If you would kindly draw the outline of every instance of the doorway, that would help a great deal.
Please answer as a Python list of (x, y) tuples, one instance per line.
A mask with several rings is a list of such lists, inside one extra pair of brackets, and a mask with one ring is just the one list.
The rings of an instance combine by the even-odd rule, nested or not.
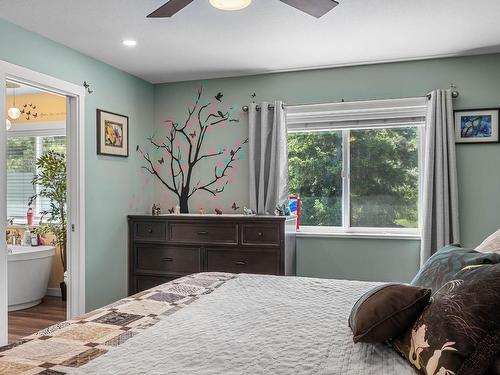
[[(84, 101), (85, 91), (82, 87), (8, 63), (0, 61), (0, 113), (4, 113), (5, 125), (0, 122), (0, 211), (3, 217), (0, 223), (0, 229), (5, 233), (10, 230), (10, 244), (6, 246), (6, 241), (0, 241), (0, 346), (7, 344), (9, 329), (9, 310), (25, 311), (24, 317), (47, 315), (59, 321), (85, 313), (84, 174)], [(20, 246), (19, 236), (23, 236), (25, 246), (29, 238), (23, 234), (30, 217), (28, 210), (23, 216), (24, 202), (29, 192), (29, 181), (43, 165), (39, 162), (33, 171), (25, 168), (28, 158), (39, 157), (51, 151), (52, 160), (48, 161), (57, 164), (58, 155), (65, 158), (59, 163), (66, 167), (66, 230), (59, 233), (66, 246), (66, 255), (56, 254), (56, 248), (61, 249), (56, 231), (58, 227), (46, 232), (31, 229), (41, 221), (41, 229), (48, 221), (57, 222), (40, 216), (51, 215), (51, 204), (41, 191), (40, 182), (31, 185), (36, 197), (32, 205), (32, 217), (35, 222), (29, 230), (33, 244), (40, 242), (44, 247), (36, 247), (37, 253), (34, 257), (30, 255), (32, 248), (13, 247), (13, 242)], [(21, 329), (28, 321), (19, 321), (19, 313), (10, 312), (12, 340), (31, 332)], [(43, 95), (58, 107), (47, 110), (49, 104), (44, 103), (45, 108), (41, 108), (30, 95)], [(11, 261), (24, 257), (34, 258), (31, 265), (37, 272), (17, 269), (9, 275), (9, 269), (21, 265), (25, 267), (31, 262), (26, 259), (16, 263)], [(67, 303), (61, 304), (61, 289), (58, 280), (66, 282)], [(8, 293), (15, 290), (25, 295), (15, 300)], [(39, 297), (45, 288), (41, 286), (45, 281), (49, 286), (39, 305)], [(33, 329), (42, 328), (43, 323), (32, 320)], [(39, 274), (39, 280), (30, 281), (29, 275)], [(19, 232), (15, 231), (17, 223), (23, 228)], [(40, 289), (35, 297), (34, 285)], [(13, 93), (17, 88), (16, 104)], [(37, 101), (41, 103), (42, 96), (37, 96)], [(25, 90), (23, 100), (18, 99)], [(48, 318), (47, 326), (53, 321)], [(62, 274), (66, 268), (66, 278)], [(32, 293), (28, 299), (26, 292)], [(49, 212), (44, 215), (40, 212)]]

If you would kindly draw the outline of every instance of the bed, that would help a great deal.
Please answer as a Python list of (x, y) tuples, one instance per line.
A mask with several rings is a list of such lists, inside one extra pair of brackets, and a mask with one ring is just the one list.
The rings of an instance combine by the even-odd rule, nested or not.
[(0, 374), (42, 374), (47, 375), (70, 374), (114, 374), (354, 374), (415, 374), (411, 367), (388, 346), (381, 344), (353, 344), (347, 321), (351, 307), (363, 293), (379, 284), (367, 282), (223, 273), (201, 273), (181, 278), (121, 300), (73, 320), (67, 321), (48, 328), (11, 345), (0, 348)]

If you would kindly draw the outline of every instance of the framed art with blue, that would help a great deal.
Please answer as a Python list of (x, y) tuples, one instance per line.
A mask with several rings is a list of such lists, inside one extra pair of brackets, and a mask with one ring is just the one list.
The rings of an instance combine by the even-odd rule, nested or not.
[(499, 109), (477, 109), (475, 110), (460, 110), (454, 111), (455, 123), (455, 137), (456, 143), (484, 143), (499, 142)]

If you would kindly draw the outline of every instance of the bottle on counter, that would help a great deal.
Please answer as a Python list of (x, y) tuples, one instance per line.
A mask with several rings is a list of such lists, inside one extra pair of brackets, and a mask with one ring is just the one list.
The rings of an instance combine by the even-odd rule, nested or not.
[(27, 212), (27, 225), (31, 227), (33, 226), (33, 210), (30, 206)]
[(30, 246), (31, 244), (31, 234), (30, 229), (27, 225), (24, 230), (24, 232), (23, 239), (21, 245), (24, 246)]
[(37, 234), (35, 230), (33, 228), (30, 232), (31, 238), (31, 246), (35, 247), (38, 246), (39, 246), (39, 239)]

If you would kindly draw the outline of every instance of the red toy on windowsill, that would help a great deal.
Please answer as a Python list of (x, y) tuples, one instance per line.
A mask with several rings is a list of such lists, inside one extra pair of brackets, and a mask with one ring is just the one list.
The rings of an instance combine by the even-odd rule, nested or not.
[(289, 206), (291, 214), (291, 215), (295, 215), (297, 218), (296, 225), (296, 229), (298, 230), (300, 226), (300, 198), (297, 196), (290, 196), (289, 199)]

